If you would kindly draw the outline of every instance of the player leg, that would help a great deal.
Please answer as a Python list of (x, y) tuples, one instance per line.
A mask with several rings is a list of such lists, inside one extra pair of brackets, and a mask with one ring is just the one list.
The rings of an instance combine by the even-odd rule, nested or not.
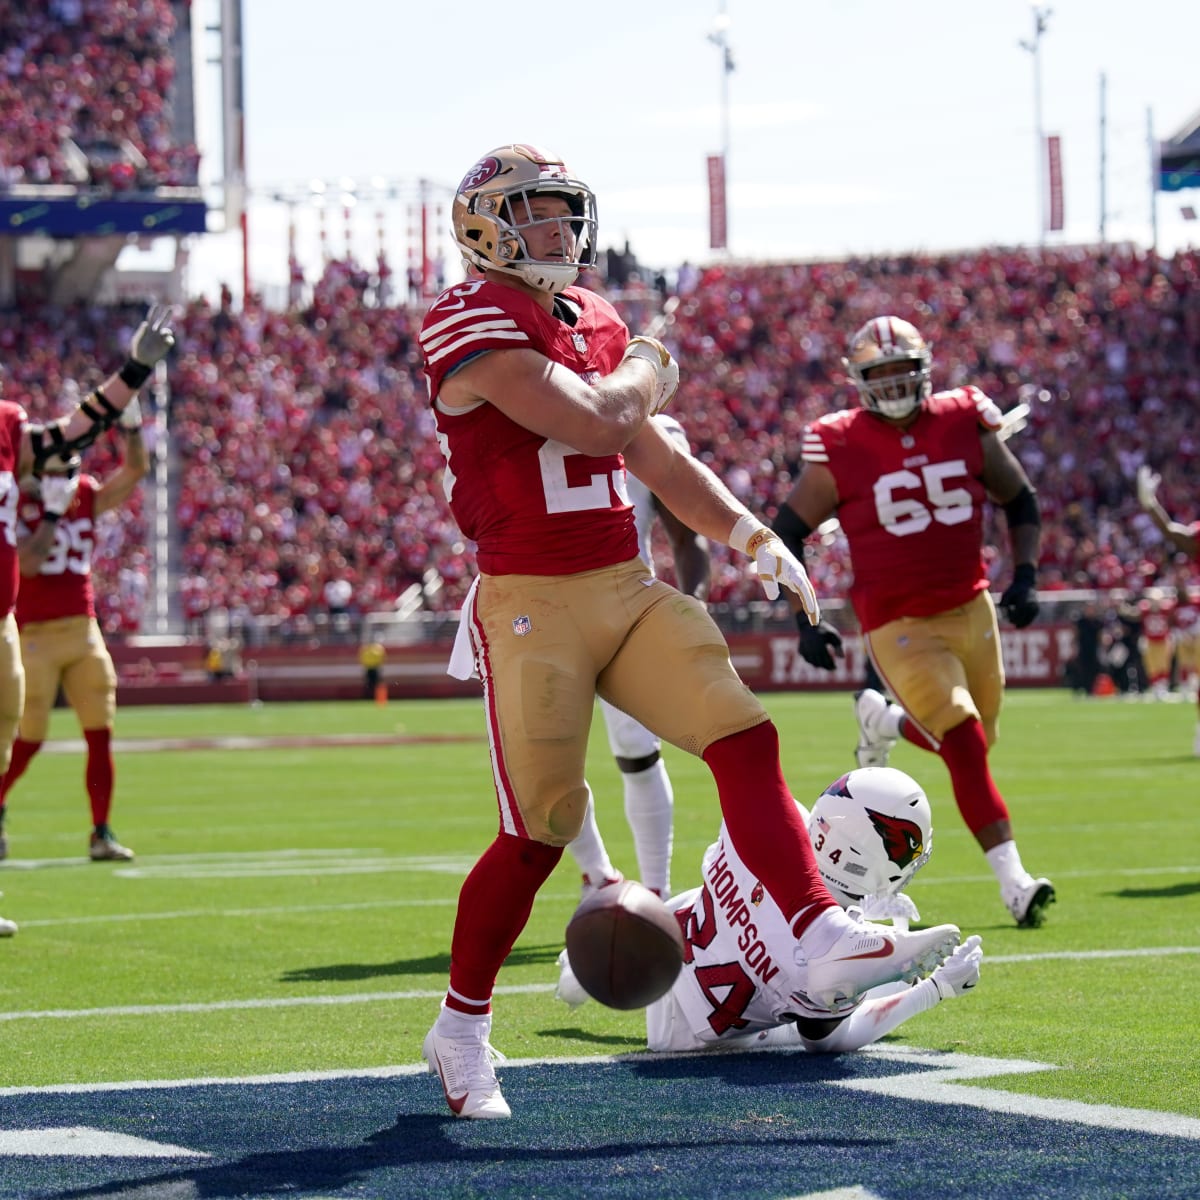
[(581, 900), (597, 888), (618, 881), (623, 877), (612, 862), (599, 829), (595, 813), (594, 796), (585, 781), (588, 792), (587, 803), (579, 834), (569, 844), (567, 848), (579, 867), (582, 877)]
[[(794, 952), (805, 965), (813, 1001), (830, 1008), (871, 987), (906, 975), (919, 960), (950, 952), (959, 934), (951, 925), (915, 934), (857, 922), (840, 909), (821, 879), (805, 826), (781, 770), (778, 734), (762, 706), (737, 675), (730, 662), (727, 644), (703, 605), (660, 582), (645, 588), (635, 576), (627, 602), (642, 608), (621, 649), (597, 680), (601, 695), (676, 747), (703, 758), (713, 774), (726, 826), (744, 863), (759, 879), (788, 920), (799, 943)], [(870, 955), (861, 948), (870, 941)]]
[[(0, 784), (0, 859), (7, 857), (8, 845), (5, 822), (9, 789), (24, 771), (45, 736), (45, 723), (36, 743), (24, 742), (18, 736), (23, 714), (29, 707), (26, 700), (27, 676), (15, 619), (11, 614), (0, 626), (0, 764), (3, 768), (3, 780)], [(53, 693), (45, 707), (47, 716), (53, 701)]]
[[(0, 628), (0, 768), (7, 772), (11, 748), (24, 703), (24, 690), (25, 680), (15, 619), (10, 613)], [(17, 923), (0, 916), (0, 936), (13, 936), (18, 930)], [(0, 823), (0, 844), (4, 844), (3, 827)], [(0, 807), (0, 818), (4, 811)]]
[(452, 939), (449, 987), (439, 1015), (424, 1044), (424, 1056), (441, 1077), (448, 1104), (457, 1116), (484, 1119), (510, 1116), (493, 1069), (496, 1055), (490, 1043), (492, 994), (498, 972), (527, 921), (537, 893), (560, 859), (565, 845), (577, 835), (589, 795), (583, 774), (595, 693), (596, 655), (606, 656), (619, 639), (611, 632), (605, 637), (603, 606), (593, 604), (584, 584), (603, 573), (591, 573), (586, 581), (509, 576), (483, 577), (465, 616), (481, 680), (501, 831), (467, 877), (460, 892)]
[(629, 715), (601, 699), (601, 708), (605, 719), (610, 748), (622, 776), (625, 814), (633, 835), (641, 883), (665, 900), (670, 892), (670, 868), (672, 847), (674, 794), (672, 784), (661, 755), (661, 742), (654, 734)]
[(109, 824), (115, 781), (115, 770), (111, 746), (116, 707), (116, 674), (97, 622), (84, 618), (73, 618), (61, 632), (67, 648), (62, 676), (64, 695), (76, 714), (86, 742), (85, 779), (93, 823), (88, 852), (93, 861), (132, 861), (134, 852), (119, 843)]
[(996, 738), (1004, 681), (999, 633), (992, 602), (984, 592), (968, 605), (930, 618), (897, 620), (870, 632), (871, 652), (889, 686), (902, 705), (909, 721), (946, 764), (958, 808), (999, 879), (1005, 904), (1020, 924), (1039, 924), (1054, 892), (1048, 881), (1036, 881), (1022, 868), (1013, 838), (1009, 811), (989, 769), (988, 748)]

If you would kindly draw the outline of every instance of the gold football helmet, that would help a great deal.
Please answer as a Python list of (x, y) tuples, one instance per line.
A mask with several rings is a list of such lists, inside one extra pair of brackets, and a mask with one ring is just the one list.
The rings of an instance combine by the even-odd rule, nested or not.
[[(530, 145), (514, 144), (495, 148), (477, 162), (460, 183), (453, 203), (452, 218), (454, 237), (466, 264), (484, 270), (498, 270), (518, 277), (530, 286), (554, 294), (576, 281), (581, 271), (596, 264), (596, 200), (589, 186), (571, 176), (563, 162), (554, 155)], [(532, 226), (559, 224), (564, 258), (538, 260), (531, 256), (524, 235)], [(528, 201), (538, 195), (562, 198), (569, 204), (571, 217), (534, 218)]]
[[(912, 324), (894, 316), (881, 316), (868, 321), (851, 337), (843, 364), (855, 386), (864, 407), (889, 419), (903, 419), (915, 411), (932, 392), (930, 347)], [(911, 369), (904, 373), (875, 374), (877, 368), (895, 363), (909, 364)]]

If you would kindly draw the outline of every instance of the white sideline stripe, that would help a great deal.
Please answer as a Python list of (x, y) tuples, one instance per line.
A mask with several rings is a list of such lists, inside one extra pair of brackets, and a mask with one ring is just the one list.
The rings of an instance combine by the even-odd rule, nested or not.
[[(152, 1005), (109, 1006), (84, 1009), (30, 1010), (0, 1013), (0, 1022), (22, 1020), (85, 1019), (94, 1017), (168, 1015), (178, 1013), (215, 1013), (224, 1011), (441, 999), (445, 993), (444, 988), (292, 997), (269, 997), (238, 1000)], [(1111, 950), (1049, 952), (1044, 954), (985, 957), (985, 963), (994, 964), (1044, 961), (1164, 956), (1182, 954), (1200, 954), (1200, 947), (1180, 947), (1142, 948)], [(493, 993), (497, 995), (535, 994), (553, 992), (556, 983), (498, 986)]]
[[(875, 1047), (858, 1052), (887, 1061), (905, 1062), (933, 1068), (927, 1072), (870, 1079), (828, 1081), (830, 1086), (922, 1102), (967, 1106), (1002, 1113), (1154, 1135), (1200, 1140), (1200, 1119), (1167, 1112), (1041, 1098), (985, 1088), (968, 1087), (952, 1081), (1056, 1070), (1055, 1065), (1026, 1060), (1013, 1060), (927, 1050), (917, 1047)], [(48, 1085), (0, 1088), (0, 1097), (43, 1094), (86, 1094), (115, 1091), (307, 1083), (360, 1078), (397, 1078), (429, 1073), (426, 1063), (371, 1068), (288, 1073), (252, 1076)], [(506, 1060), (507, 1069), (550, 1064), (580, 1066), (626, 1062), (669, 1061), (674, 1059), (741, 1053), (786, 1055), (803, 1052), (777, 1048), (750, 1051), (712, 1050), (690, 1055), (641, 1053), (563, 1058), (545, 1057)]]
[[(454, 895), (442, 898), (422, 898), (289, 906), (270, 906), (221, 910), (201, 909), (146, 913), (99, 914), (58, 918), (22, 919), (20, 925), (22, 929), (41, 927), (59, 927), (113, 922), (120, 923), (185, 919), (217, 920), (274, 915), (286, 916), (313, 913), (365, 911), (375, 909), (450, 907), (457, 905), (458, 897)], [(560, 902), (578, 900), (578, 891), (568, 893), (539, 892), (539, 901)]]
[(928, 1072), (869, 1079), (832, 1081), (831, 1086), (893, 1097), (947, 1105), (975, 1107), (989, 1111), (1146, 1134), (1200, 1140), (1200, 1119), (1173, 1113), (1038, 1097), (999, 1090), (966, 1086), (953, 1081), (1058, 1069), (1053, 1065), (1021, 1060), (1006, 1060), (904, 1048), (867, 1047), (863, 1052), (879, 1058), (915, 1063), (936, 1068)]
[(210, 1158), (209, 1153), (84, 1126), (0, 1131), (0, 1156), (166, 1158)]
[[(353, 1004), (440, 999), (445, 996), (445, 988), (405, 991), (356, 993), (314, 996), (258, 998), (254, 999), (154, 1005), (105, 1006), (88, 1009), (67, 1009), (32, 1011), (0, 1012), (0, 1021), (71, 1019), (116, 1016), (145, 1016), (184, 1013), (212, 1013), (225, 1011)], [(494, 989), (494, 995), (509, 995), (553, 992), (556, 984), (538, 984), (501, 986)]]

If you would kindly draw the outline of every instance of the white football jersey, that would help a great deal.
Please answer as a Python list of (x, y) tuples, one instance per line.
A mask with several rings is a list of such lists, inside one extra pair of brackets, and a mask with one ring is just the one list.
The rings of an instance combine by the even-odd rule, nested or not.
[[(794, 961), (798, 942), (783, 914), (757, 878), (750, 873), (735, 850), (723, 822), (717, 841), (707, 849), (703, 862), (704, 885), (673, 898), (670, 905), (679, 916), (685, 939), (685, 964), (670, 993), (685, 1017), (692, 1034), (706, 1043), (772, 1028), (793, 1015), (822, 1016), (796, 994), (806, 981), (806, 971)], [(797, 802), (805, 829), (809, 819), (808, 811)]]

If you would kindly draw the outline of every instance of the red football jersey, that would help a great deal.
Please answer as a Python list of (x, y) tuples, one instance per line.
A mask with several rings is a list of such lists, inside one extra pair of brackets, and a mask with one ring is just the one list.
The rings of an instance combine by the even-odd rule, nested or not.
[(854, 576), (849, 596), (865, 632), (903, 616), (930, 616), (964, 604), (988, 586), (982, 558), (982, 525), (986, 491), (982, 483), (983, 454), (980, 430), (997, 430), (1002, 414), (980, 390), (969, 387), (930, 396), (914, 423), (903, 430), (860, 407), (825, 416), (806, 429), (802, 449), (802, 461), (826, 466), (835, 478), (838, 494), (837, 515), (848, 542)]
[[(76, 616), (95, 617), (94, 596), (91, 569), (95, 538), (95, 498), (100, 485), (96, 479), (86, 474), (81, 476), (75, 496), (66, 512), (58, 521), (53, 545), (37, 575), (22, 579), (16, 605), (16, 615), (18, 626)], [(24, 494), (21, 498), (18, 532), (22, 538), (40, 525), (43, 510), (40, 500)]]
[(523, 428), (486, 401), (467, 409), (448, 410), (437, 404), (441, 384), (453, 371), (480, 354), (499, 349), (532, 348), (591, 382), (615, 370), (627, 346), (628, 330), (608, 301), (583, 288), (566, 288), (560, 297), (580, 311), (574, 326), (546, 312), (532, 298), (510, 287), (474, 280), (443, 291), (425, 317), (420, 339), (438, 439), (446, 463), (443, 484), (452, 513), (464, 535), (476, 543), (479, 569), (486, 574), (569, 575), (626, 561), (638, 553), (632, 508), (626, 491), (624, 461), (620, 454), (594, 458)]
[(21, 405), (0, 399), (0, 620), (13, 611), (20, 581), (17, 547), (17, 521), (18, 489), (16, 476), (21, 434), (28, 416)]

